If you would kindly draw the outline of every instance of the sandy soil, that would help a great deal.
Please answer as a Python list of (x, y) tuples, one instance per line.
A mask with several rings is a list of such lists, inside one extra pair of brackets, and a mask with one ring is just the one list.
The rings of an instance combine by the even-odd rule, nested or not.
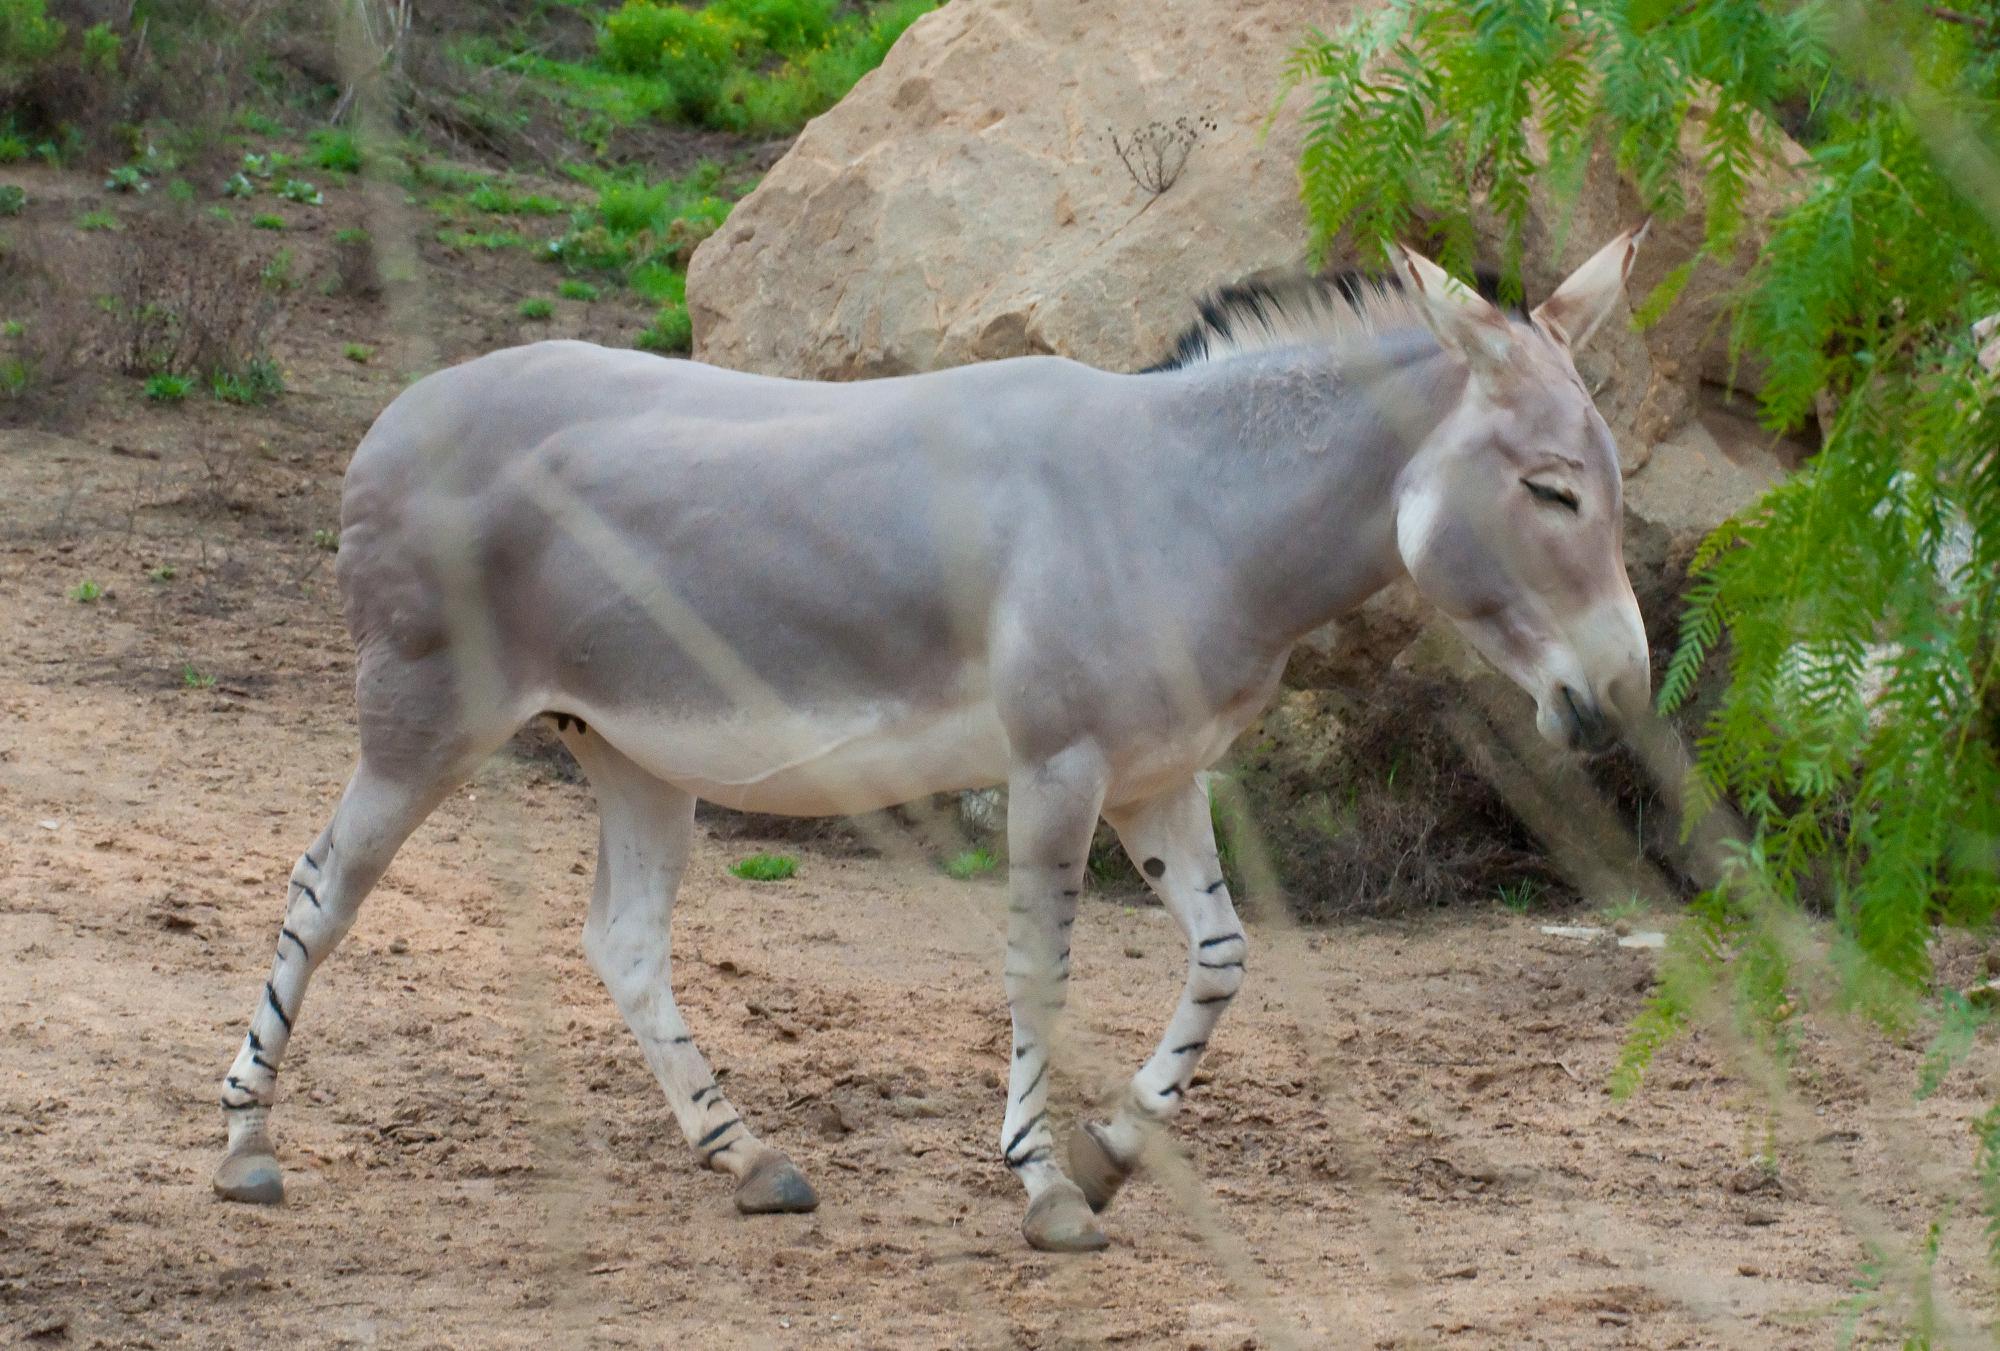
[[(1110, 1253), (1058, 1260), (1024, 1248), (1015, 1185), (995, 1158), (1007, 1035), (1000, 981), (1001, 886), (948, 881), (926, 860), (805, 846), (796, 881), (754, 886), (725, 872), (742, 839), (702, 839), (677, 919), (677, 987), (690, 1023), (753, 1125), (802, 1164), (824, 1199), (815, 1216), (741, 1219), (723, 1177), (697, 1172), (632, 1041), (578, 949), (595, 830), (586, 791), (547, 760), (509, 751), (419, 831), (315, 985), (285, 1068), (276, 1129), (291, 1196), (278, 1210), (223, 1205), (208, 1189), (222, 1137), (215, 1092), (267, 967), (288, 867), (328, 813), (349, 763), (351, 667), (317, 531), (335, 524), (338, 477), (354, 438), (395, 387), (394, 335), (308, 305), (282, 348), (294, 391), (272, 410), (152, 409), (125, 390), (66, 435), (0, 431), (0, 1038), (0, 1338), (35, 1345), (1178, 1347), (1792, 1347), (1836, 1345), (1874, 1226), (1909, 1239), (1953, 1203), (1935, 1283), (1945, 1305), (1974, 1320), (1991, 1308), (1964, 1178), (1994, 1059), (1984, 1050), (1923, 1104), (1908, 1092), (1922, 1047), (1809, 1036), (1793, 1084), (1812, 1128), (1783, 1138), (1775, 1173), (1753, 1163), (1769, 1140), (1763, 1100), (1702, 1037), (1671, 1046), (1638, 1098), (1614, 1103), (1602, 1087), (1654, 971), (1647, 953), (1559, 939), (1483, 900), (1446, 919), (1298, 932), (1254, 923), (1252, 973), (1175, 1131), (1188, 1169), (1136, 1181), (1110, 1215)], [(1116, 1088), (1156, 1037), (1180, 981), (1180, 941), (1161, 912), (1132, 898), (1092, 897), (1076, 932), (1075, 1051), (1056, 1084), (1066, 1112)], [(508, 339), (519, 285), (502, 281), (446, 317), (448, 357)], [(344, 341), (379, 343), (378, 367), (341, 362)], [(69, 598), (86, 578), (105, 588), (94, 603)]]

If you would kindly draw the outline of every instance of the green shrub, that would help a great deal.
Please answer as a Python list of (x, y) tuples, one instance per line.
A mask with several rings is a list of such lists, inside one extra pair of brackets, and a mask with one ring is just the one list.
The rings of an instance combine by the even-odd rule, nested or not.
[(105, 593), (104, 587), (93, 579), (85, 579), (67, 593), (70, 599), (80, 604), (91, 604), (101, 599)]
[(193, 186), (187, 179), (177, 178), (168, 183), (167, 195), (170, 200), (180, 204), (187, 204), (193, 202), (196, 194)]
[(84, 213), (77, 218), (77, 228), (86, 231), (114, 231), (120, 228), (118, 219), (112, 212), (101, 210), (92, 210)]
[(288, 178), (277, 188), (278, 195), (286, 200), (307, 205), (317, 206), (323, 204), (323, 194), (311, 182)]
[(17, 185), (7, 184), (0, 184), (0, 216), (15, 216), (21, 214), (25, 208), (27, 201), (25, 190)]
[(367, 364), (374, 354), (374, 349), (364, 344), (354, 343), (346, 343), (343, 348), (343, 355), (348, 361), (358, 364)]
[(112, 169), (103, 184), (104, 190), (137, 194), (150, 191), (151, 185), (147, 180), (142, 169), (134, 165), (127, 165)]
[(46, 17), (44, 0), (0, 0), (0, 82), (11, 82), (54, 54), (62, 42), (65, 26)]
[(190, 376), (161, 372), (151, 376), (145, 382), (144, 391), (147, 398), (155, 402), (170, 404), (180, 404), (194, 386)]
[(518, 315), (524, 319), (534, 321), (545, 321), (553, 316), (553, 303), (545, 297), (531, 297), (521, 301), (517, 309)]
[(0, 163), (18, 163), (26, 160), (31, 155), (31, 146), (25, 138), (12, 131), (0, 132)]
[(685, 303), (669, 303), (660, 309), (651, 325), (637, 336), (634, 344), (641, 349), (665, 355), (678, 355), (690, 352), (692, 344), (692, 326), (690, 313)]
[(613, 69), (657, 76), (671, 92), (675, 112), (683, 121), (707, 122), (731, 72), (737, 68), (745, 49), (762, 47), (754, 30), (715, 8), (697, 11), (631, 0), (607, 19), (600, 38), (603, 57)]
[(746, 68), (734, 73), (717, 99), (708, 121), (717, 127), (749, 133), (780, 134), (796, 130), (807, 121), (832, 107), (864, 76), (877, 67), (898, 38), (917, 19), (936, 7), (936, 0), (895, 0), (842, 22), (826, 44), (797, 54), (780, 68), (768, 73)]
[(758, 853), (747, 857), (730, 866), (729, 872), (740, 878), (760, 882), (785, 880), (795, 876), (797, 869), (797, 860), (790, 856)]
[(252, 226), (259, 229), (278, 231), (286, 230), (286, 222), (283, 217), (274, 213), (260, 213), (252, 217)]
[(84, 30), (81, 36), (83, 61), (86, 67), (102, 75), (114, 74), (118, 67), (121, 42), (119, 35), (106, 23), (100, 22)]
[(218, 370), (211, 376), (211, 391), (219, 401), (244, 406), (267, 404), (275, 400), (285, 390), (282, 375), (274, 360), (264, 357), (250, 359), (236, 370)]
[(559, 283), (557, 289), (560, 298), (584, 302), (592, 302), (599, 298), (599, 288), (589, 283), (575, 278), (564, 278)]
[(360, 172), (363, 166), (363, 159), (358, 142), (351, 131), (337, 128), (324, 128), (314, 131), (309, 138), (312, 148), (310, 159), (315, 166), (328, 171), (353, 174)]
[(227, 197), (243, 199), (254, 197), (258, 191), (248, 176), (241, 172), (237, 172), (224, 182), (221, 191)]
[(789, 56), (823, 46), (835, 30), (836, 0), (715, 0), (708, 8), (734, 20), (758, 35), (762, 46), (773, 52)]

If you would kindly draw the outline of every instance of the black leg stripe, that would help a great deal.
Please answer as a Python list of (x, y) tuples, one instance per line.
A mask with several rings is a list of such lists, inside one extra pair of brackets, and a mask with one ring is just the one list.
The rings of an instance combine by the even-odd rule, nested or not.
[(247, 1033), (248, 1044), (253, 1052), (261, 1052), (263, 1046), (253, 1029)]
[(706, 1147), (718, 1139), (731, 1128), (740, 1124), (740, 1119), (732, 1118), (713, 1129), (696, 1142), (696, 1148)]
[(230, 1101), (225, 1098), (220, 1100), (220, 1104), (223, 1110), (230, 1111), (250, 1110), (262, 1105), (253, 1099), (252, 1101), (239, 1103)]
[(308, 851), (301, 856), (302, 861), (310, 866), (316, 874), (322, 873), (322, 869), (320, 864)]
[(1204, 888), (1205, 893), (1212, 895), (1224, 887), (1226, 879), (1219, 879)]
[(1196, 964), (1202, 968), (1214, 970), (1243, 969), (1245, 964), (1242, 960), (1226, 962), (1216, 962), (1200, 961)]
[(1041, 1082), (1048, 1069), (1048, 1063), (1046, 1060), (1026, 1087), (1022, 1091), (1016, 1102), (1024, 1102)]
[(1235, 997), (1233, 992), (1196, 998), (1193, 1002), (1196, 1006), (1202, 1006), (1228, 1002)]
[(1035, 1127), (1045, 1121), (1047, 1114), (1044, 1110), (1023, 1125), (1003, 1151), (1003, 1155), (1011, 1158), (1014, 1151)]
[(1161, 1097), (1179, 1098), (1183, 1096), (1184, 1091), (1181, 1085), (1177, 1084), (1173, 1084), (1161, 1090)]
[(314, 889), (301, 882), (293, 883), (304, 897), (317, 909), (323, 908), (319, 899)]
[(253, 1063), (269, 1071), (275, 1076), (278, 1072), (277, 1067), (264, 1059), (261, 1055), (253, 1053), (252, 1057)]
[(1017, 1060), (1025, 1057), (1033, 1049), (1032, 1044), (1025, 1044), (1014, 1047), (1013, 1058)]
[(731, 1140), (705, 1152), (703, 1156), (705, 1162), (710, 1161), (733, 1148), (740, 1141)]
[(311, 955), (307, 947), (295, 932), (286, 927), (281, 929), (281, 939), (289, 938), (298, 948), (301, 953), (310, 961)]
[(674, 1045), (683, 1045), (692, 1044), (693, 1038), (689, 1035), (683, 1035), (674, 1037), (669, 1040), (669, 1044)]
[(1007, 1168), (1017, 1170), (1038, 1162), (1047, 1160), (1050, 1156), (1050, 1152), (1047, 1148), (1039, 1147), (1018, 1159), (1002, 1156)]
[(719, 1087), (712, 1083), (693, 1093), (691, 1101), (696, 1105), (701, 1105), (710, 1093), (719, 1093)]
[(280, 1004), (271, 983), (267, 980), (265, 987), (267, 1002), (285, 1028), (288, 1033), (292, 1030), (292, 1023)]
[(1243, 941), (1243, 933), (1237, 932), (1204, 940), (1198, 945), (1200, 949), (1205, 949), (1234, 941)]
[(1179, 1055), (1199, 1051), (1205, 1048), (1208, 1044), (1206, 1040), (1198, 1040), (1173, 1048), (1172, 1054)]

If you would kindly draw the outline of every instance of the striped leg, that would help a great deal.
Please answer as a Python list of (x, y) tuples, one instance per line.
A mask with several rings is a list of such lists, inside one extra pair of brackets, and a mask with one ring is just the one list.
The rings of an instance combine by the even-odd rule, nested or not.
[(1094, 1209), (1103, 1210), (1135, 1167), (1149, 1135), (1177, 1110), (1211, 1035), (1243, 981), (1247, 944), (1221, 873), (1207, 797), (1198, 784), (1190, 780), (1183, 788), (1108, 815), (1127, 851), (1185, 933), (1189, 946), (1187, 979), (1177, 1007), (1154, 1053), (1135, 1075), (1111, 1123), (1085, 1124), (1070, 1141), (1070, 1168)]
[(1103, 777), (1095, 757), (1072, 752), (1034, 769), (1015, 773), (1009, 787), (1010, 900), (1005, 980), (1014, 1031), (1007, 1104), (1001, 1135), (1002, 1158), (1027, 1189), (1029, 1204), (1022, 1231), (1032, 1247), (1053, 1251), (1095, 1250), (1108, 1243), (1092, 1219), (1085, 1197), (1054, 1160), (1054, 1140), (1047, 1116), (1048, 1073), (1056, 1022), (1066, 1000), (1070, 937), (1089, 846), (1103, 795)]
[(373, 770), (365, 757), (347, 786), (331, 823), (294, 866), (271, 974), (259, 994), (246, 1039), (224, 1081), (221, 1102), (228, 1129), (227, 1153), (213, 1180), (216, 1191), (227, 1199), (269, 1204), (282, 1200), (284, 1186), (267, 1127), (280, 1063), (300, 1012), (310, 976), (352, 926), (361, 903), (408, 835), (436, 803), (444, 790), (433, 784), (418, 788)]
[(694, 797), (645, 773), (601, 737), (579, 726), (561, 734), (588, 776), (598, 799), (601, 829), (594, 893), (584, 933), (585, 951), (635, 1035), (687, 1139), (703, 1165), (737, 1178), (736, 1205), (744, 1214), (814, 1210), (818, 1198), (804, 1177), (783, 1154), (758, 1140), (723, 1094), (678, 1010), (671, 986), (671, 911), (689, 852), (693, 828)]

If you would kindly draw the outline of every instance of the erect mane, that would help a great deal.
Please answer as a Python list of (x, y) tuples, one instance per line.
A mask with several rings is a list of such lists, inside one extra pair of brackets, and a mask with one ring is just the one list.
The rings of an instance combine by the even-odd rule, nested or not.
[[(1142, 373), (1169, 371), (1249, 353), (1308, 345), (1328, 346), (1389, 329), (1421, 327), (1425, 321), (1417, 302), (1394, 277), (1374, 278), (1351, 270), (1334, 273), (1249, 281), (1219, 287), (1198, 301), (1198, 319), (1179, 334), (1165, 358), (1143, 369)], [(1498, 276), (1481, 272), (1476, 288), (1490, 299), (1497, 295)]]

